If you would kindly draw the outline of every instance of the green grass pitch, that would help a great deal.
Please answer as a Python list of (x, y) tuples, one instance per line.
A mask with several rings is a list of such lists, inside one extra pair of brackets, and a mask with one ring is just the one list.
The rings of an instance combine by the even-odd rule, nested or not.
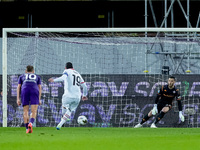
[(126, 150), (200, 150), (200, 128), (159, 128), (155, 129), (147, 128), (141, 128), (137, 129), (131, 128), (77, 128), (67, 128), (63, 127), (62, 129), (58, 131), (54, 128), (50, 127), (39, 127), (33, 128), (33, 134), (25, 134), (25, 128), (6, 128), (0, 127), (0, 150), (63, 150)]

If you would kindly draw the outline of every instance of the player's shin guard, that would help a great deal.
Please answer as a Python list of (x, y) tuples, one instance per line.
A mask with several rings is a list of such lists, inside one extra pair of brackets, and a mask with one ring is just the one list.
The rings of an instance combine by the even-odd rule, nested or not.
[(149, 114), (145, 115), (140, 124), (142, 124), (147, 121), (150, 117), (147, 115)]
[(165, 114), (162, 110), (159, 115), (158, 113), (158, 117), (157, 115), (156, 119), (154, 123), (156, 124), (158, 122), (164, 117)]

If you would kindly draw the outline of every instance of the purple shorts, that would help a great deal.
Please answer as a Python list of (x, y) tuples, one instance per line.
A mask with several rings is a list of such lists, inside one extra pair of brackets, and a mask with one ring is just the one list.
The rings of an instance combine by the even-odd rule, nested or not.
[(21, 92), (21, 96), (22, 104), (23, 106), (31, 104), (29, 105), (39, 105), (39, 91), (37, 89), (33, 89), (25, 88), (27, 89), (23, 89)]

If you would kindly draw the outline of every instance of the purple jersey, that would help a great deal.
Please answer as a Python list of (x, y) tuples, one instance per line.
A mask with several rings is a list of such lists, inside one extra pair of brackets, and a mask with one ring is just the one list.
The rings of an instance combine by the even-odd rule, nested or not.
[(41, 80), (39, 76), (35, 74), (31, 74), (28, 73), (24, 74), (23, 74), (19, 77), (18, 84), (21, 84), (22, 85), (22, 89), (21, 89), (23, 92), (23, 89), (28, 88), (40, 90), (38, 88), (39, 83), (40, 84), (41, 84)]
[(34, 105), (38, 105), (39, 103), (39, 89), (38, 85), (41, 84), (41, 80), (39, 76), (35, 74), (31, 74), (27, 73), (26, 74), (22, 74), (19, 78), (18, 83), (19, 84), (23, 85), (21, 87), (21, 97), (23, 106), (26, 105), (30, 105), (28, 104)]

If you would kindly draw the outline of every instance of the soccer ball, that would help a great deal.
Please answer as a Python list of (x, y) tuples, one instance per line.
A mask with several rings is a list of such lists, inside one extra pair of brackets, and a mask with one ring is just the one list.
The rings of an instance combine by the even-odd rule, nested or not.
[(82, 125), (86, 125), (88, 121), (86, 117), (84, 116), (79, 116), (77, 120), (78, 124)]

